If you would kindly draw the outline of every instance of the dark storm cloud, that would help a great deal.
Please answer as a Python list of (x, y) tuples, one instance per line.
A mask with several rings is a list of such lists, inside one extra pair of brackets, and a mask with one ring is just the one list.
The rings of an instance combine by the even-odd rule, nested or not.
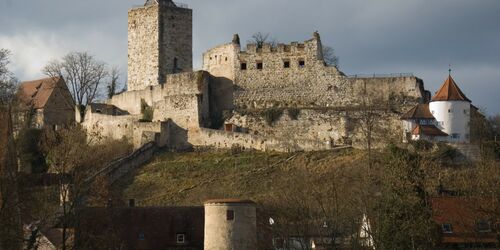
[[(283, 42), (300, 41), (310, 38), (315, 30), (320, 31), (324, 43), (333, 46), (340, 58), (341, 68), (346, 74), (412, 72), (424, 80), (427, 88), (435, 92), (447, 75), (448, 64), (452, 64), (454, 78), (476, 106), (485, 107), (489, 113), (500, 113), (500, 103), (496, 97), (500, 91), (500, 9), (500, 1), (494, 0), (471, 1), (467, 0), (374, 0), (344, 0), (340, 1), (326, 0), (255, 0), (251, 1), (231, 0), (184, 0), (194, 11), (194, 61), (197, 68), (201, 66), (201, 53), (210, 47), (231, 41), (233, 33), (239, 33), (243, 42), (253, 33), (259, 31), (271, 33), (273, 37)], [(51, 58), (60, 56), (72, 50), (87, 50), (111, 64), (118, 64), (126, 71), (127, 47), (127, 10), (130, 6), (142, 4), (142, 0), (88, 0), (84, 1), (68, 0), (0, 0), (0, 47), (10, 47), (15, 55), (15, 69), (20, 78), (32, 78), (39, 74), (39, 68)]]

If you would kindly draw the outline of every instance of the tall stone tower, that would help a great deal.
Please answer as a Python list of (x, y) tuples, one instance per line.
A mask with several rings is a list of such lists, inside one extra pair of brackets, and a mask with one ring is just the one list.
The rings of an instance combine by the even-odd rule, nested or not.
[(128, 91), (141, 90), (149, 86), (165, 83), (167, 74), (192, 71), (192, 10), (183, 5), (176, 4), (170, 0), (147, 0), (144, 6), (133, 8), (128, 12)]

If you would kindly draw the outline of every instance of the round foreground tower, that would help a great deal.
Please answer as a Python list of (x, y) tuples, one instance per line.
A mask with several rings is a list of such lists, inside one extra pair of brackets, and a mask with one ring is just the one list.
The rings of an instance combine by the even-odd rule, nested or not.
[(460, 89), (451, 76), (450, 74), (436, 94), (432, 98), (429, 107), (432, 114), (436, 119), (438, 128), (448, 134), (447, 141), (455, 143), (469, 143), (470, 139), (470, 114), (471, 102)]
[(228, 199), (223, 199), (219, 200), (212, 200), (206, 201), (204, 205), (205, 209), (204, 250), (253, 250), (257, 248), (256, 225), (256, 206), (254, 202), (250, 200)]

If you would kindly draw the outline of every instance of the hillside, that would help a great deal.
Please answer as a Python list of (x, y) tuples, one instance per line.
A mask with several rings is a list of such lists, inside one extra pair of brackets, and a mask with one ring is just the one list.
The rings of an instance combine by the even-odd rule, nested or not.
[(247, 198), (262, 202), (289, 190), (292, 185), (297, 186), (297, 182), (307, 179), (319, 185), (329, 185), (328, 181), (323, 183), (320, 179), (327, 179), (339, 170), (352, 167), (361, 164), (362, 158), (361, 151), (346, 149), (335, 152), (270, 153), (266, 152), (248, 151), (236, 153), (229, 151), (214, 151), (175, 153), (166, 152), (158, 154), (150, 163), (138, 169), (119, 182), (114, 185), (114, 189), (122, 199), (136, 199), (137, 204), (141, 206), (180, 205), (200, 205), (205, 199), (230, 197), (239, 198)]

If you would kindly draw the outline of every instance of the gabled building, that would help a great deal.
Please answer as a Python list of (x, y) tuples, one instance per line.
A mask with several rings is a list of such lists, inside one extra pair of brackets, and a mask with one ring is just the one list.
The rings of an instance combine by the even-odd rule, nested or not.
[(74, 101), (66, 84), (62, 77), (52, 77), (31, 81), (21, 82), (16, 97), (13, 116), (14, 124), (14, 130), (18, 131), (23, 128), (35, 128), (39, 129), (46, 128), (51, 128), (55, 129), (73, 124), (75, 121)]
[(432, 211), (432, 218), (439, 228), (440, 234), (440, 249), (497, 249), (499, 246), (498, 221), (493, 210), (494, 208), (485, 200), (461, 197), (435, 197), (431, 199)]
[(403, 125), (403, 141), (406, 142), (410, 140), (414, 140), (425, 139), (429, 140), (442, 139), (443, 136), (447, 136), (447, 134), (441, 131), (435, 126), (436, 120), (429, 110), (429, 104), (417, 104), (417, 105), (404, 114), (401, 118)]

